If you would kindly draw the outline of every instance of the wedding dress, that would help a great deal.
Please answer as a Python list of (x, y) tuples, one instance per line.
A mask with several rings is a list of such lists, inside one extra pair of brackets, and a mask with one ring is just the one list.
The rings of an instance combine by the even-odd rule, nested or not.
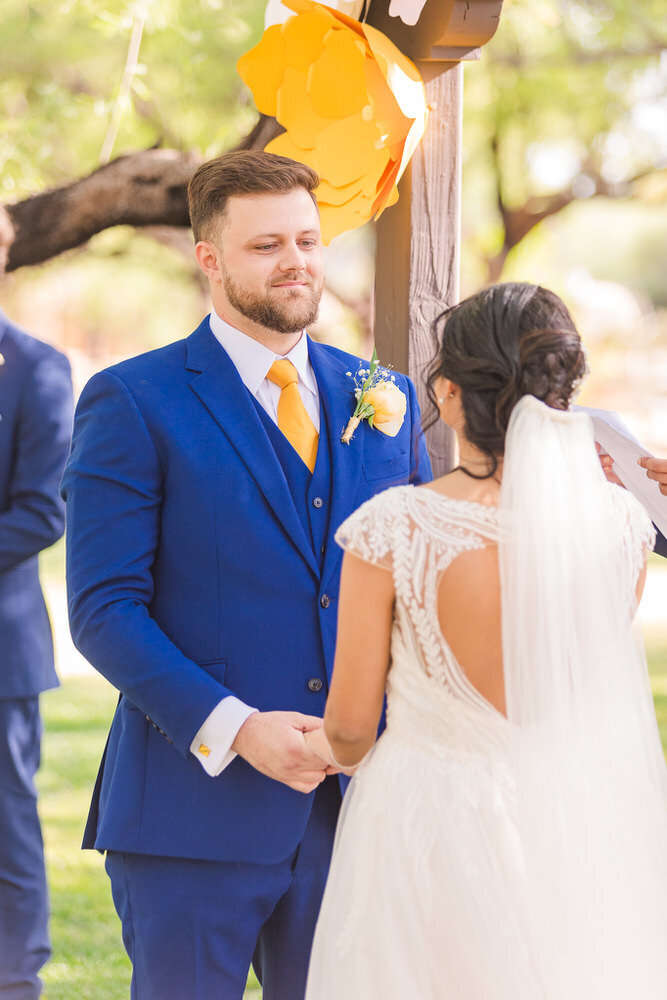
[[(387, 728), (357, 772), (344, 799), (330, 873), (312, 951), (306, 1000), (664, 1000), (667, 994), (663, 952), (667, 922), (667, 817), (664, 764), (644, 664), (629, 632), (636, 578), (654, 529), (633, 496), (603, 481), (586, 418), (559, 417), (531, 398), (518, 412), (508, 437), (500, 509), (448, 498), (426, 487), (398, 486), (368, 501), (339, 529), (338, 542), (362, 559), (392, 570), (396, 594), (387, 698)], [(501, 714), (471, 685), (440, 630), (437, 606), (439, 582), (459, 555), (489, 546), (499, 547), (503, 604), (503, 657), (508, 716)]]

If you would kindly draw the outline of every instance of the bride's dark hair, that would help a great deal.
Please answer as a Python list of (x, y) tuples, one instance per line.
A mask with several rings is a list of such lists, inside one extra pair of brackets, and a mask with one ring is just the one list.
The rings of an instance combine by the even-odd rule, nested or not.
[[(522, 396), (530, 394), (556, 409), (567, 410), (574, 391), (588, 370), (580, 338), (568, 309), (559, 297), (547, 289), (526, 283), (505, 283), (489, 287), (441, 313), (433, 324), (439, 348), (426, 376), (427, 396), (437, 411), (434, 382), (439, 377), (447, 378), (460, 387), (466, 438), (489, 457), (492, 476), (504, 451), (505, 436), (512, 409)], [(438, 420), (437, 412), (424, 424), (428, 428)]]

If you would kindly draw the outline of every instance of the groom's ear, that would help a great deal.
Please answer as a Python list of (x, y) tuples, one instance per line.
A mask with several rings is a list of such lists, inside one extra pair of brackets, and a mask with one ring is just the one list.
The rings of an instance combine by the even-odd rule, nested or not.
[(222, 277), (220, 258), (220, 252), (213, 243), (205, 240), (200, 240), (195, 247), (195, 257), (201, 269), (211, 283), (221, 283)]

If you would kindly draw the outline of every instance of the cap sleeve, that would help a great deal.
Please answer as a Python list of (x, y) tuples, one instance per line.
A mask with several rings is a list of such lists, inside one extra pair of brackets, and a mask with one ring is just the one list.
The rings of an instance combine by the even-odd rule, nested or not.
[(394, 524), (403, 491), (409, 487), (401, 486), (388, 489), (365, 502), (341, 524), (335, 535), (335, 540), (340, 547), (368, 562), (388, 569), (392, 568), (393, 560)]

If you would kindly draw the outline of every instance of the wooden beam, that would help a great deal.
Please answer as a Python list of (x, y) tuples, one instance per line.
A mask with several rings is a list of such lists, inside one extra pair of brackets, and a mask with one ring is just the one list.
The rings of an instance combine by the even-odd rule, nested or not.
[[(467, 53), (487, 43), (496, 31), (499, 22), (503, 0), (427, 0), (415, 25), (406, 25), (397, 17), (389, 15), (389, 0), (372, 0), (369, 10), (368, 22), (388, 36), (402, 53), (417, 63), (427, 60), (454, 59), (466, 58)], [(449, 50), (453, 55), (443, 55), (443, 50)]]
[[(416, 25), (406, 25), (397, 17), (389, 17), (389, 0), (372, 0), (367, 21), (388, 36), (401, 52), (413, 60), (422, 75), (431, 112), (426, 132), (399, 186), (399, 202), (383, 214), (377, 224), (375, 311), (375, 338), (380, 359), (409, 374), (416, 384), (425, 417), (431, 416), (431, 406), (425, 394), (424, 375), (435, 353), (434, 321), (441, 311), (459, 300), (460, 206), (461, 174), (462, 78), (461, 59), (479, 59), (479, 48), (489, 41), (498, 27), (503, 0), (427, 0)], [(455, 462), (454, 435), (439, 421), (426, 434), (435, 476), (448, 472)]]
[[(424, 389), (424, 375), (435, 353), (433, 322), (443, 309), (459, 300), (460, 199), (461, 175), (462, 68), (460, 63), (424, 62), (417, 64), (424, 80), (431, 113), (426, 133), (399, 186), (399, 202), (384, 213), (377, 224), (375, 307), (375, 340), (380, 359), (409, 374), (416, 384), (423, 413), (427, 418), (432, 411)], [(452, 433), (440, 421), (426, 433), (435, 475), (442, 475), (454, 465), (454, 439)]]

